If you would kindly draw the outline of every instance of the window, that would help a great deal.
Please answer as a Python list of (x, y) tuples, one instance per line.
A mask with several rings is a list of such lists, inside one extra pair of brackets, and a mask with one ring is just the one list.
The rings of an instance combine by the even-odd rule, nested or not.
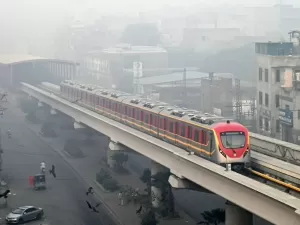
[(259, 68), (259, 81), (262, 81), (262, 75), (263, 71), (262, 68)]
[(259, 104), (262, 105), (263, 101), (263, 97), (262, 92), (259, 92)]
[(245, 133), (243, 132), (223, 132), (219, 135), (221, 136), (221, 141), (224, 148), (230, 149), (241, 148), (245, 146), (246, 140)]
[(195, 142), (199, 142), (199, 132), (200, 131), (196, 130), (194, 132), (194, 140)]
[(202, 131), (201, 139), (201, 143), (204, 144), (208, 143), (207, 142), (206, 137), (206, 131)]
[(188, 138), (191, 139), (192, 139), (192, 127), (188, 126)]
[(268, 131), (269, 131), (269, 122), (268, 118), (264, 118), (265, 122), (264, 120), (265, 124), (265, 130)]
[(265, 69), (265, 82), (268, 82), (268, 77), (269, 73), (268, 75), (268, 69)]
[(266, 92), (265, 95), (265, 106), (269, 106), (269, 96)]
[(149, 124), (147, 123), (149, 123), (149, 115), (147, 114), (145, 114), (145, 123)]
[(179, 132), (179, 123), (177, 121), (175, 124), (175, 134), (177, 134), (178, 136)]
[(275, 104), (278, 109), (279, 105), (279, 101), (280, 103), (279, 99), (279, 95), (275, 95)]
[(263, 119), (260, 115), (259, 117), (259, 128), (262, 128), (263, 126)]
[(183, 124), (181, 127), (181, 136), (184, 137), (185, 137), (185, 126)]
[[(276, 132), (280, 132), (280, 121), (278, 120), (276, 120)], [(298, 112), (298, 117), (299, 115), (299, 110)]]
[(169, 129), (170, 132), (173, 133), (173, 122), (170, 122)]
[(276, 82), (280, 82), (280, 70), (278, 68), (276, 71)]

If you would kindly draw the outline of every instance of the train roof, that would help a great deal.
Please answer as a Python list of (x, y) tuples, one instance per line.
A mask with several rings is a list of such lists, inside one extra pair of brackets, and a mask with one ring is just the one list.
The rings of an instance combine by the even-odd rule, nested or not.
[(110, 89), (95, 85), (87, 84), (83, 84), (82, 82), (72, 81), (62, 81), (63, 84), (74, 88), (83, 89), (91, 93), (118, 101), (122, 101), (123, 103), (141, 108), (145, 108), (145, 110), (151, 111), (172, 117), (182, 120), (182, 121), (193, 122), (202, 126), (206, 126), (210, 127), (216, 125), (216, 123), (231, 121), (234, 119), (230, 118), (227, 118), (208, 113), (203, 112), (191, 109), (181, 107), (164, 102), (154, 100), (150, 98), (130, 94), (113, 89)]

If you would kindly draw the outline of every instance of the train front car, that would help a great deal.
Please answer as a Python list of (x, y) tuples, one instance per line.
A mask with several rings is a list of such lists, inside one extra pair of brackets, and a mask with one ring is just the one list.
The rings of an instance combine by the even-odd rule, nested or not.
[(235, 122), (227, 121), (226, 122), (222, 122), (214, 124), (213, 127), (217, 139), (218, 151), (219, 152), (217, 162), (222, 165), (231, 164), (234, 171), (239, 171), (246, 167), (250, 167), (250, 151), (249, 136), (247, 128), (240, 124)]

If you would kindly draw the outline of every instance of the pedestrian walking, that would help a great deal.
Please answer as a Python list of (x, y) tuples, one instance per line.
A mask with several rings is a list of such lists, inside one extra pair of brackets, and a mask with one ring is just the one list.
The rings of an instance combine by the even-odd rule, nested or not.
[(124, 194), (121, 192), (118, 193), (119, 204), (122, 206), (124, 205)]

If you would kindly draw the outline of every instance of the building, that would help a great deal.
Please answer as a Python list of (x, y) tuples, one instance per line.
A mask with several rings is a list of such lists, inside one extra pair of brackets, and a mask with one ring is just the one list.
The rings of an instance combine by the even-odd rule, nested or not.
[(282, 140), (300, 144), (300, 91), (299, 87), (300, 79), (300, 59), (298, 43), (286, 42), (275, 43), (269, 42), (267, 43), (256, 43), (257, 63), (258, 63), (257, 74), (257, 113), (258, 117), (257, 122), (257, 132), (268, 136), (275, 137)]
[[(130, 74), (123, 72), (133, 69), (134, 62), (140, 62), (140, 65), (142, 65), (142, 71), (145, 70), (161, 68), (168, 68), (168, 55), (166, 50), (160, 47), (152, 46), (132, 46), (127, 44), (125, 45), (120, 45), (116, 47), (112, 48), (104, 49), (99, 52), (90, 52), (85, 58), (83, 67), (83, 71), (86, 76), (94, 81), (99, 83), (103, 86), (110, 87), (115, 86), (115, 88), (121, 89), (125, 86), (132, 87), (133, 81), (133, 75), (134, 71)], [(142, 73), (138, 76), (143, 76), (148, 75)], [(130, 91), (125, 89), (122, 91)]]
[[(160, 100), (179, 106), (198, 110), (226, 117), (230, 117), (235, 116), (235, 103), (237, 91), (236, 90), (234, 75), (227, 73), (215, 73), (211, 77), (212, 74), (201, 72), (193, 68), (187, 69), (185, 75), (183, 67), (179, 73), (179, 69), (175, 72), (169, 73), (164, 75), (141, 78), (140, 83), (143, 87), (146, 94), (158, 93)], [(240, 98), (242, 111), (248, 114), (249, 108), (247, 112), (245, 110), (251, 103), (248, 102), (254, 97), (250, 94), (255, 93), (253, 86), (247, 82), (241, 81), (240, 84)], [(243, 105), (242, 100), (249, 100)]]

